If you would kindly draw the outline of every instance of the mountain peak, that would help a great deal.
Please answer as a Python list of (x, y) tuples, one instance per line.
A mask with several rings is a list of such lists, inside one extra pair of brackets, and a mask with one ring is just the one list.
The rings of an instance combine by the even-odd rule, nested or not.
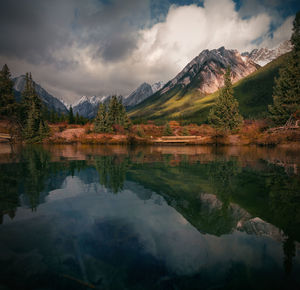
[(219, 48), (211, 50), (204, 50), (188, 64), (186, 66), (177, 76), (167, 83), (167, 84), (161, 91), (162, 95), (178, 84), (183, 87), (189, 86), (193, 80), (193, 86), (196, 86), (197, 89), (204, 94), (212, 93), (224, 85), (224, 80), (223, 75), (225, 71), (226, 67), (230, 66), (232, 71), (232, 81), (235, 82), (255, 71), (259, 66), (249, 59), (243, 59), (239, 52), (236, 50), (228, 50), (223, 46)]

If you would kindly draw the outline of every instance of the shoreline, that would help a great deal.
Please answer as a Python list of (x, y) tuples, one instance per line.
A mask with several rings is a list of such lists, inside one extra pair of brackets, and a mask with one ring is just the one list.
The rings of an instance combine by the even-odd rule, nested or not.
[[(115, 133), (93, 133), (93, 124), (79, 125), (69, 125), (65, 123), (51, 124), (49, 136), (37, 144), (66, 144), (101, 145), (143, 145), (166, 146), (192, 146), (196, 145), (233, 146), (247, 146), (251, 145), (262, 146), (273, 146), (300, 147), (300, 127), (286, 128), (287, 127), (266, 128), (266, 125), (257, 121), (244, 126), (238, 133), (221, 133), (206, 124), (200, 125), (191, 124), (185, 127), (177, 124), (171, 126), (173, 134), (168, 136), (164, 135), (163, 126), (156, 126), (152, 124), (146, 124), (136, 125), (129, 131), (120, 130)], [(7, 130), (8, 122), (1, 121), (0, 124), (0, 143), (17, 144), (25, 144), (26, 142), (19, 137), (10, 135), (10, 132)]]

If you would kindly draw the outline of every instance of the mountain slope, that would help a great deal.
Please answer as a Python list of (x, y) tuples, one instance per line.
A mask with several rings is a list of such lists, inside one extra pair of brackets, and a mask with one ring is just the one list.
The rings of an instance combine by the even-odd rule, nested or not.
[[(190, 122), (201, 123), (206, 122), (208, 113), (218, 94), (218, 90), (214, 94), (204, 95), (197, 90), (187, 90), (184, 92), (177, 86), (177, 91), (173, 90), (172, 92), (161, 95), (156, 94), (132, 110), (130, 115), (134, 119), (156, 119), (160, 120), (169, 119), (175, 119), (184, 120)], [(237, 82), (233, 85), (234, 93), (240, 104), (240, 111), (245, 118), (260, 117), (266, 114), (268, 104), (272, 104), (272, 94), (274, 83), (274, 77), (278, 76), (279, 69), (285, 62), (289, 53), (281, 56), (248, 76)]]
[(170, 81), (158, 92), (141, 103), (131, 110), (131, 117), (136, 118), (146, 118), (157, 119), (166, 117), (171, 115), (173, 117), (178, 116), (182, 110), (191, 106), (196, 100), (201, 99), (207, 95), (217, 90), (224, 85), (224, 73), (227, 66), (231, 67), (233, 78), (233, 83), (257, 70), (259, 66), (247, 58), (242, 58), (238, 51), (234, 50), (226, 50), (223, 46), (222, 48), (211, 50), (204, 50), (196, 57), (174, 78)]
[[(274, 82), (274, 78), (278, 76), (279, 71), (286, 61), (290, 54), (290, 52), (279, 57), (258, 70), (233, 85), (234, 95), (237, 99), (239, 103), (239, 108), (242, 115), (246, 118), (255, 118), (266, 117), (268, 110), (268, 105), (273, 103), (272, 97)], [(205, 97), (201, 100), (195, 102), (188, 110), (184, 110), (181, 117), (192, 122), (205, 122), (209, 111), (218, 95), (218, 91), (212, 94)]]
[[(53, 110), (60, 113), (66, 113), (69, 111), (68, 110), (64, 104), (59, 100), (50, 94), (38, 84), (34, 82), (36, 91), (38, 95), (47, 108), (51, 111)], [(23, 89), (24, 90), (26, 82), (24, 74), (20, 76), (13, 79), (14, 85), (15, 97), (16, 95), (17, 100), (20, 100)]]
[(152, 85), (145, 83), (142, 84), (128, 96), (125, 99), (124, 97), (123, 103), (127, 108), (133, 107), (140, 103), (158, 91), (163, 87), (163, 83), (161, 82), (157, 82)]

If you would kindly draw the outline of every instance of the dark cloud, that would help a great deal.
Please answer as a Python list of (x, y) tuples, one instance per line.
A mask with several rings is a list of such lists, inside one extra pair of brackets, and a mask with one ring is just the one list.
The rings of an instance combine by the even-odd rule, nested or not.
[(49, 1), (28, 0), (24, 1), (10, 0), (0, 2), (0, 54), (25, 59), (33, 63), (48, 62), (55, 61), (52, 54), (53, 51), (68, 45), (72, 42), (69, 31), (73, 16), (74, 10), (68, 5), (69, 3), (57, 0)]
[(83, 1), (75, 0), (67, 0), (63, 1), (57, 0), (48, 1), (32, 0), (21, 1), (17, 0), (0, 1), (0, 54), (25, 59), (32, 63), (56, 63), (61, 68), (70, 65), (76, 65), (76, 61), (72, 55), (64, 56), (63, 65), (56, 55), (56, 51), (67, 49), (73, 45), (81, 47), (89, 47), (92, 55), (97, 57), (101, 56), (108, 61), (120, 59), (127, 56), (130, 51), (136, 47), (137, 35), (136, 31), (144, 25), (148, 17), (148, 0), (130, 0), (126, 1), (122, 0), (101, 1), (87, 0)]

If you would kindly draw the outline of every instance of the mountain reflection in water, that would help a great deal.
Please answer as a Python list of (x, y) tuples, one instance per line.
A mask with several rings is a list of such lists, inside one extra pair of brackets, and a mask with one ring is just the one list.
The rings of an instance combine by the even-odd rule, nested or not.
[(12, 149), (1, 144), (0, 152), (0, 289), (233, 289), (298, 289), (300, 282), (299, 274), (300, 266), (299, 250), (300, 232), (300, 155), (297, 149), (242, 147), (140, 147), (130, 148), (119, 146), (30, 146)]

